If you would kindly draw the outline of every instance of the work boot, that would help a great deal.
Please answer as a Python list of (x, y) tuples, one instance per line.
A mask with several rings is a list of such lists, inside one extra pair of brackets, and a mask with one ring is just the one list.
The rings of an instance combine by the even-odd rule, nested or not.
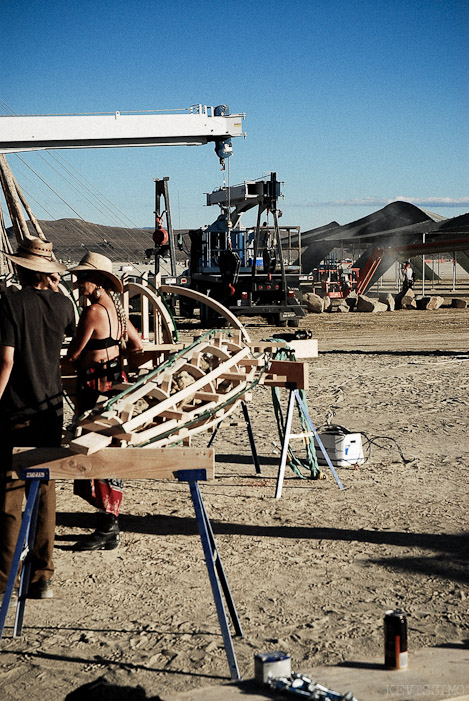
[(53, 598), (53, 591), (49, 580), (41, 579), (37, 581), (29, 584), (28, 592), (27, 597), (31, 599), (48, 599)]
[(120, 531), (117, 517), (109, 513), (99, 513), (97, 520), (97, 528), (92, 534), (83, 540), (76, 543), (74, 549), (80, 551), (109, 550), (116, 549), (120, 543)]

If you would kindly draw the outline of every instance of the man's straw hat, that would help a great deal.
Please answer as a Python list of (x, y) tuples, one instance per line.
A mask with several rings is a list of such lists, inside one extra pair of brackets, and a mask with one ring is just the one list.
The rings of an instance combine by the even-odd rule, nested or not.
[(102, 254), (94, 252), (87, 252), (78, 265), (68, 269), (68, 272), (76, 273), (85, 272), (98, 272), (107, 277), (116, 291), (122, 294), (123, 290), (123, 286), (121, 281), (112, 271), (112, 261)]
[(67, 267), (53, 259), (52, 247), (52, 243), (38, 237), (33, 237), (24, 241), (19, 247), (15, 255), (3, 252), (6, 257), (18, 266), (41, 273), (64, 273)]

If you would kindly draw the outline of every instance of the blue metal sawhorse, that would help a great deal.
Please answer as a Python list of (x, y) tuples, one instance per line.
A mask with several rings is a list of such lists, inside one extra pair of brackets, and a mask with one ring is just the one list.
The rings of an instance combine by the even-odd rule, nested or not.
[(20, 636), (22, 631), (25, 605), (27, 594), (31, 564), (28, 555), (34, 543), (39, 502), (39, 496), (40, 478), (34, 477), (31, 481), (25, 509), (15, 550), (0, 610), (0, 640), (2, 636), (6, 618), (13, 593), (15, 583), (22, 561), (24, 560), (20, 581), (13, 633), (13, 637)]
[[(222, 596), (223, 592), (235, 633), (238, 637), (243, 637), (241, 626), (209, 520), (197, 481), (207, 479), (206, 470), (178, 470), (177, 479), (181, 482), (188, 482), (209, 577), (228, 662), (231, 680), (241, 680)], [(30, 559), (29, 555), (34, 543), (39, 502), (39, 488), (41, 479), (48, 479), (48, 470), (41, 471), (42, 475), (38, 479), (38, 470), (23, 470), (21, 477), (31, 482), (19, 534), (5, 591), (0, 609), (0, 640), (3, 634), (6, 619), (14, 588), (15, 581), (22, 561), (25, 560), (21, 575), (15, 619), (13, 638), (22, 634), (24, 613), (30, 574)]]

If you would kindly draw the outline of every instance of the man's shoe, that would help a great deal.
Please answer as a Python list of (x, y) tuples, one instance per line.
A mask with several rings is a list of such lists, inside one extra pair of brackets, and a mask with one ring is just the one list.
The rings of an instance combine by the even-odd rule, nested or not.
[(81, 551), (110, 550), (115, 549), (119, 546), (121, 538), (117, 517), (112, 514), (104, 513), (98, 513), (97, 529), (89, 536), (83, 540), (77, 542), (74, 546), (74, 550)]
[(41, 579), (35, 582), (30, 583), (27, 596), (32, 599), (48, 599), (53, 598), (53, 591), (49, 580)]

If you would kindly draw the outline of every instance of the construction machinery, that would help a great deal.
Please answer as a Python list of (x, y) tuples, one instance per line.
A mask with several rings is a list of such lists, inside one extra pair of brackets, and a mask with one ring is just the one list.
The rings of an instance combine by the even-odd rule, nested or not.
[[(236, 315), (264, 316), (270, 323), (282, 326), (299, 326), (299, 319), (305, 315), (299, 299), (299, 279), (301, 268), (301, 240), (299, 227), (281, 227), (278, 223), (277, 201), (281, 195), (281, 184), (273, 171), (268, 178), (246, 181), (239, 185), (220, 188), (207, 195), (207, 206), (218, 205), (222, 212), (211, 225), (190, 232), (190, 261), (185, 283), (192, 289), (220, 302)], [(257, 206), (257, 222), (255, 227), (241, 227), (241, 214)], [(204, 305), (200, 305), (201, 322), (212, 323), (216, 321), (212, 311)], [(270, 225), (261, 219), (271, 215), (274, 223)]]
[(216, 154), (222, 161), (232, 154), (231, 138), (243, 135), (242, 124), (243, 114), (230, 114), (227, 105), (209, 107), (199, 104), (172, 114), (167, 112), (159, 113), (116, 112), (109, 114), (46, 115), (26, 115), (0, 116), (0, 153), (11, 153), (45, 149), (123, 147), (191, 145), (202, 145), (214, 141)]
[(358, 267), (354, 267), (351, 260), (337, 261), (326, 261), (313, 270), (310, 276), (301, 276), (300, 283), (303, 287), (306, 281), (311, 288), (313, 292), (322, 297), (327, 296), (332, 299), (342, 299), (348, 296), (351, 292), (356, 290), (357, 282), (360, 271)]
[[(213, 107), (198, 104), (174, 113), (163, 112), (127, 113), (118, 111), (109, 114), (25, 115), (0, 116), (0, 184), (4, 192), (18, 244), (30, 236), (21, 204), (25, 207), (38, 237), (45, 237), (8, 165), (5, 154), (36, 150), (166, 146), (214, 144), (214, 150), (224, 171), (226, 160), (232, 155), (232, 138), (243, 136), (242, 125), (244, 114), (231, 114), (226, 104)], [(156, 249), (162, 254), (167, 243), (161, 221), (157, 219), (153, 237)], [(9, 244), (4, 225), (0, 206), (0, 237), (3, 241), (3, 248), (8, 249)], [(166, 182), (156, 186), (157, 202), (165, 193)]]

